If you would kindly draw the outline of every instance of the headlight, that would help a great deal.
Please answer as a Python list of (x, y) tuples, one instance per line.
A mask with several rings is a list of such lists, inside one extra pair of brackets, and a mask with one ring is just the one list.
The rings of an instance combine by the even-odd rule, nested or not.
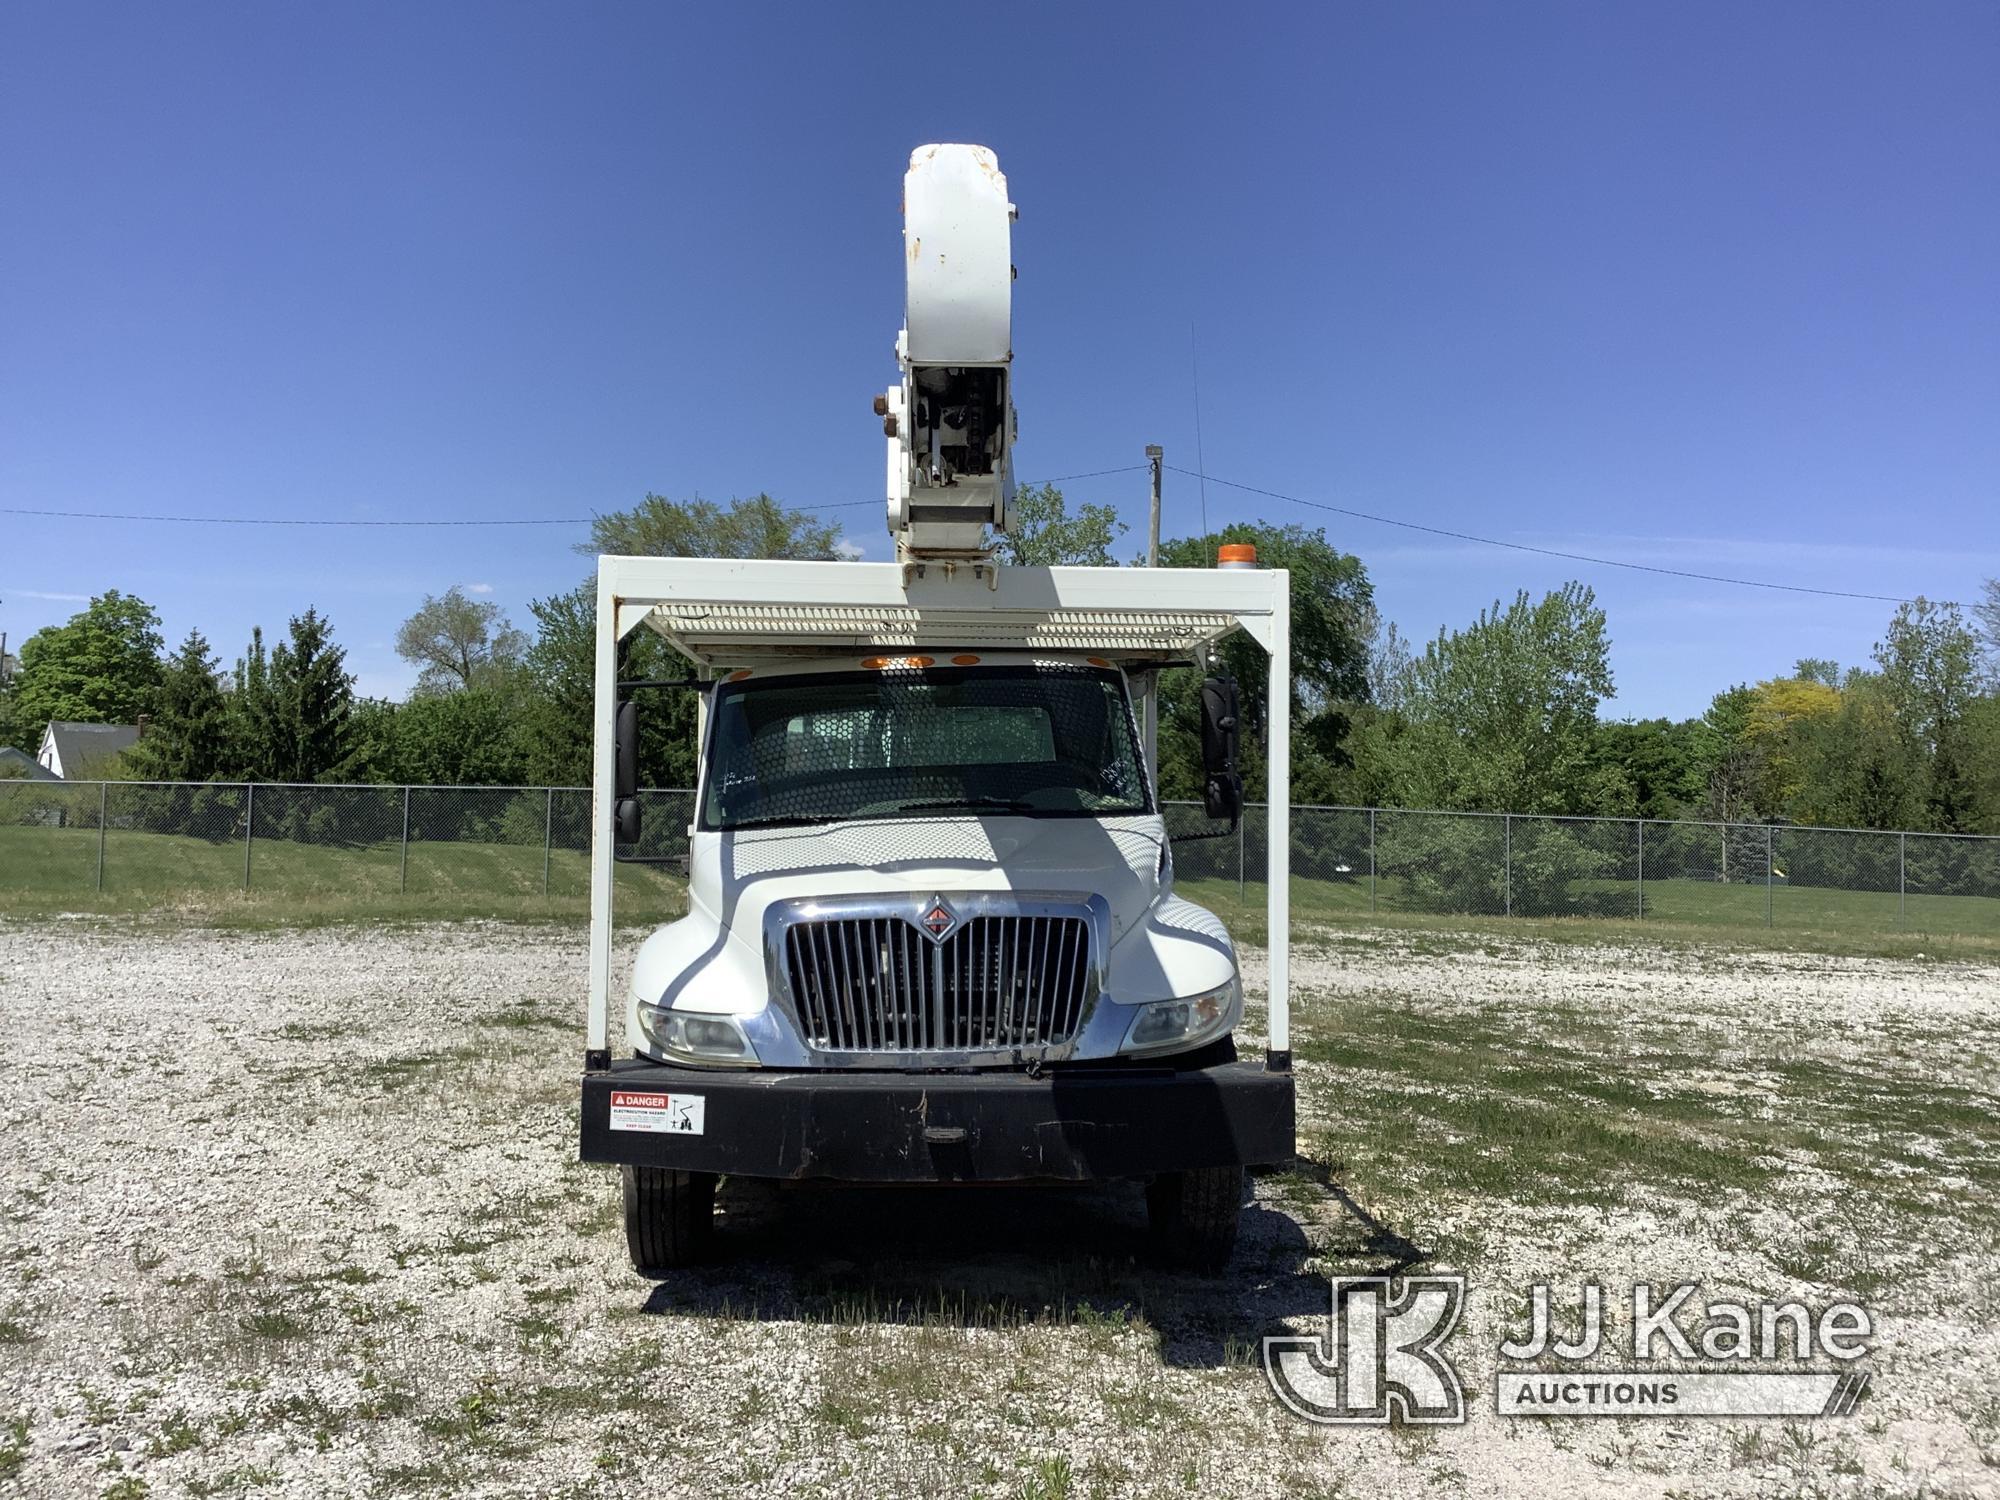
[(1121, 1052), (1145, 1052), (1186, 1047), (1226, 1030), (1233, 1022), (1238, 1007), (1239, 987), (1234, 977), (1225, 985), (1193, 997), (1149, 1003), (1139, 1008), (1130, 1025)]
[(709, 1064), (755, 1065), (759, 1058), (739, 1023), (733, 1017), (681, 1012), (641, 1002), (637, 1008), (642, 1031), (661, 1050), (677, 1060)]

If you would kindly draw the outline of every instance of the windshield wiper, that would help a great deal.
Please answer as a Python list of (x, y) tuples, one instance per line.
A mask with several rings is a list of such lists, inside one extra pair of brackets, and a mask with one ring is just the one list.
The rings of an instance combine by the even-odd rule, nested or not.
[(740, 829), (815, 825), (837, 820), (825, 816), (809, 815), (800, 816), (790, 815), (786, 816), (760, 816), (736, 819), (721, 824), (719, 831), (732, 831)]
[(889, 814), (935, 810), (968, 809), (981, 809), (1014, 812), (1028, 812), (1041, 811), (1035, 805), (1021, 800), (994, 796), (968, 796), (968, 797), (901, 803), (888, 810)]

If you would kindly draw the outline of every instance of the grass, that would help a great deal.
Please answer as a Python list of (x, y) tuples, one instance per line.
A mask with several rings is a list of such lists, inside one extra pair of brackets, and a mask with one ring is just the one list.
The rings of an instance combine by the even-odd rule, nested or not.
[(29, 1419), (24, 1415), (15, 1415), (0, 1430), (0, 1480), (10, 1479), (18, 1475), (25, 1462), (31, 1429)]
[[(275, 926), (462, 919), (582, 921), (588, 917), (587, 858), (561, 848), (545, 853), (539, 844), (411, 842), (406, 862), (398, 838), (362, 845), (325, 845), (262, 837), (251, 845), (247, 891), (243, 842), (111, 828), (104, 834), (102, 889), (98, 879), (99, 837), (94, 827), (0, 826), (0, 908), (15, 916), (80, 912), (125, 915), (163, 911), (220, 925)], [(1513, 935), (1536, 929), (1571, 940), (1702, 942), (1724, 935), (1740, 945), (1889, 956), (2000, 958), (2000, 898), (1868, 891), (1708, 880), (1646, 880), (1642, 917), (1637, 885), (1610, 881), (1575, 881), (1567, 896), (1591, 914), (1511, 917), (1496, 910), (1484, 913), (1426, 911), (1402, 879), (1371, 880), (1363, 873), (1342, 879), (1293, 878), (1292, 911), (1298, 923), (1351, 923), (1464, 931), (1501, 923)], [(620, 865), (616, 875), (619, 920), (647, 924), (685, 910), (685, 881), (659, 867)], [(1183, 894), (1220, 914), (1240, 941), (1264, 941), (1263, 883), (1189, 877), (1178, 882)]]
[[(1294, 1056), (1319, 1077), (1303, 1086), (1302, 1106), (1317, 1094), (1319, 1122), (1301, 1121), (1301, 1150), (1373, 1211), (1413, 1231), (1439, 1221), (1513, 1223), (1544, 1210), (1647, 1208), (1663, 1197), (1708, 1204), (1770, 1202), (1821, 1172), (1842, 1185), (1835, 1205), (1781, 1243), (1758, 1233), (1774, 1266), (1790, 1274), (1873, 1294), (1888, 1280), (1879, 1224), (1893, 1219), (1924, 1230), (1892, 1236), (1907, 1247), (1950, 1233), (1970, 1202), (2000, 1200), (2000, 1092), (1970, 1068), (1959, 1082), (1938, 1076), (1933, 1057), (1883, 1048), (1881, 1038), (1826, 1030), (1808, 1039), (1815, 1055), (1803, 1055), (1778, 1023), (1740, 1016), (1725, 1047), (1682, 1019), (1550, 1005), (1521, 1010), (1391, 994), (1315, 998), (1307, 993), (1295, 1002)], [(1477, 1257), (1477, 1228), (1466, 1238), (1444, 1237), (1451, 1253)], [(1841, 1217), (1839, 1204), (1866, 1205), (1877, 1226)], [(1942, 1190), (1940, 1178), (1963, 1180), (1961, 1191)]]
[[(1909, 896), (1904, 925), (1897, 925), (1896, 894), (1774, 887), (1767, 926), (1764, 888), (1691, 881), (1646, 881), (1646, 917), (1630, 916), (1576, 915), (1544, 916), (1429, 912), (1407, 909), (1394, 891), (1379, 889), (1372, 911), (1367, 881), (1333, 882), (1295, 877), (1290, 892), (1295, 938), (1299, 926), (1365, 926), (1452, 935), (1451, 949), (1461, 949), (1464, 934), (1491, 933), (1515, 939), (1532, 936), (1575, 942), (1644, 943), (1651, 946), (1702, 945), (1899, 958), (2000, 959), (2000, 899), (1964, 896)], [(1216, 912), (1238, 941), (1262, 946), (1266, 935), (1266, 886), (1218, 879), (1179, 879), (1175, 887), (1181, 895)]]
[[(539, 845), (412, 842), (405, 870), (399, 840), (359, 846), (323, 845), (260, 838), (250, 847), (249, 886), (245, 888), (245, 848), (240, 837), (222, 841), (114, 828), (104, 833), (102, 890), (97, 889), (99, 833), (93, 828), (0, 826), (0, 908), (15, 915), (85, 912), (117, 915), (161, 911), (225, 923), (299, 925), (321, 922), (424, 920), (476, 917), (525, 920), (584, 919), (588, 916), (587, 858), (577, 851), (551, 850), (544, 895), (544, 851)], [(657, 867), (620, 865), (616, 873), (620, 920), (658, 920), (685, 910), (685, 882)]]

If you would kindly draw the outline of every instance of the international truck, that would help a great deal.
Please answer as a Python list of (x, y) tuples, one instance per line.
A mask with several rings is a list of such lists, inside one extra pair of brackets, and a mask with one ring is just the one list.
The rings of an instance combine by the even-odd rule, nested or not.
[[(712, 1251), (717, 1184), (726, 1177), (871, 1183), (1142, 1182), (1161, 1258), (1213, 1270), (1231, 1256), (1249, 1167), (1290, 1159), (1295, 1100), (1288, 1041), (1288, 575), (1236, 554), (1213, 569), (1010, 566), (993, 545), (1012, 523), (1011, 201), (991, 151), (941, 144), (916, 150), (904, 182), (906, 301), (897, 383), (873, 402), (887, 439), (889, 562), (602, 557), (598, 560), (589, 987), (581, 1107), (581, 1158), (620, 1167), (628, 1250), (638, 1272), (664, 1276)], [(1173, 847), (1158, 798), (1155, 729), (1159, 674), (1181, 666), (1201, 671), (1204, 803), (1216, 826), (1233, 827), (1242, 810), (1238, 686), (1216, 668), (1216, 643), (1240, 629), (1265, 650), (1268, 829), (1266, 1036), (1262, 1057), (1238, 1056), (1245, 987), (1234, 944), (1218, 917), (1175, 892)], [(613, 1010), (614, 864), (639, 841), (638, 718), (653, 683), (621, 678), (622, 642), (636, 629), (654, 630), (686, 660), (700, 698), (698, 784), (687, 839), (688, 913), (643, 939)]]

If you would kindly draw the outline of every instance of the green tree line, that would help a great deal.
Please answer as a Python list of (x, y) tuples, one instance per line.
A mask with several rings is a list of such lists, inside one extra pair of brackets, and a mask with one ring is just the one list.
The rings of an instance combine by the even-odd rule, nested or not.
[[(1245, 521), (1161, 544), (1165, 566), (1208, 567), (1222, 542), (1252, 542), (1265, 565), (1290, 569), (1293, 595), (1291, 695), (1294, 800), (1372, 806), (1761, 821), (1923, 831), (2000, 833), (2000, 581), (1969, 610), (1921, 599), (1897, 608), (1865, 665), (1804, 658), (1787, 674), (1723, 689), (1696, 719), (1608, 720), (1600, 709), (1613, 690), (1608, 619), (1589, 588), (1575, 581), (1538, 599), (1523, 593), (1416, 647), (1379, 618), (1365, 565), (1318, 530)], [(309, 608), (268, 645), (257, 631), (227, 670), (198, 629), (167, 652), (155, 610), (115, 589), (23, 643), (17, 677), (0, 695), (0, 741), (33, 751), (50, 719), (149, 724), (142, 742), (105, 773), (148, 779), (504, 785), (587, 784), (594, 653), (594, 583), (584, 578), (574, 589), (530, 602), (530, 630), (456, 587), (424, 600), (397, 633), (397, 651), (418, 671), (415, 691), (401, 704), (358, 696), (330, 620)], [(763, 494), (725, 506), (649, 495), (632, 509), (599, 517), (579, 553), (835, 559), (839, 530)], [(1108, 505), (1070, 505), (1060, 488), (1023, 489), (1002, 556), (1021, 565), (1113, 564), (1124, 529)], [(1161, 679), (1160, 788), (1168, 798), (1195, 797), (1200, 785), (1197, 672), (1176, 669)], [(692, 694), (667, 692), (647, 705), (643, 774), (654, 785), (689, 785), (695, 777)], [(1252, 798), (1262, 796), (1267, 677), (1258, 648), (1241, 638), (1222, 643), (1216, 664), (1243, 684), (1246, 776)], [(628, 642), (628, 675), (679, 676), (670, 648), (644, 631)]]

